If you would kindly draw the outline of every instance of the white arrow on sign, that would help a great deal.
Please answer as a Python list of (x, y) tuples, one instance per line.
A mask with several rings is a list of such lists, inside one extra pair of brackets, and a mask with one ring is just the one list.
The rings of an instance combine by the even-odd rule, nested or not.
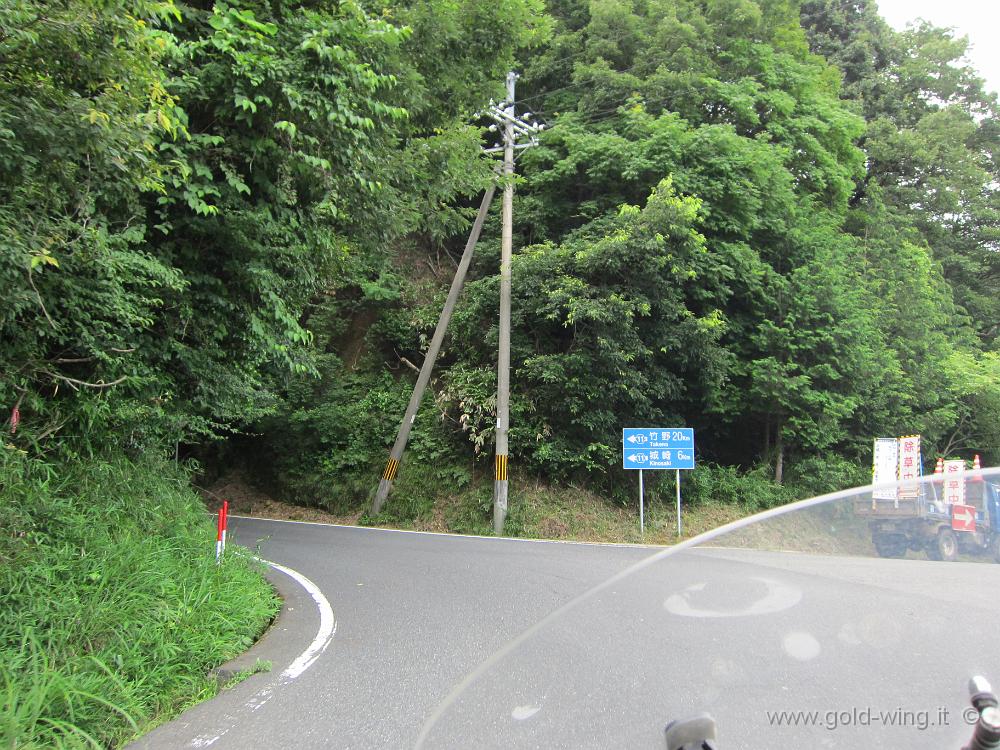
[(964, 525), (969, 526), (975, 519), (975, 514), (971, 512), (966, 508), (954, 512), (953, 517)]
[(645, 462), (647, 458), (647, 454), (631, 454), (628, 456), (628, 460), (634, 463), (639, 462)]

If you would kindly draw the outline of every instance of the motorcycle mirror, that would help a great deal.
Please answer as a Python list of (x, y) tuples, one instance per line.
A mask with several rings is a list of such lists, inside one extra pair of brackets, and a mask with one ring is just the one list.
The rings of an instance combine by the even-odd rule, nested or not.
[(716, 728), (714, 719), (709, 714), (703, 714), (684, 720), (676, 720), (669, 723), (665, 728), (666, 750), (715, 750)]

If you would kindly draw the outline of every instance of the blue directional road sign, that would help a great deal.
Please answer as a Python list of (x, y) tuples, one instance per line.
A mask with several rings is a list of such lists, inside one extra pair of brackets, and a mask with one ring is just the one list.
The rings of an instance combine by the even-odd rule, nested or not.
[(624, 428), (623, 433), (623, 468), (630, 469), (663, 470), (685, 470), (694, 468), (694, 428)]

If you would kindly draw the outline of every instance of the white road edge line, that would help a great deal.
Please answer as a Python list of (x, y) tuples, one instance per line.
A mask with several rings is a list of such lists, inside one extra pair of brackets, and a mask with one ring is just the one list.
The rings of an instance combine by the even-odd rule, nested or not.
[(268, 560), (261, 561), (290, 577), (306, 590), (315, 603), (320, 613), (320, 624), (316, 635), (309, 645), (280, 675), (282, 682), (288, 682), (295, 679), (307, 670), (326, 649), (333, 640), (336, 630), (336, 622), (331, 605), (318, 587), (309, 579), (300, 573), (290, 568)]
[(356, 525), (286, 519), (276, 519), (257, 516), (249, 516), (230, 513), (228, 517), (256, 521), (263, 521), (281, 523), (324, 526), (330, 527), (415, 535), (447, 537), (465, 539), (485, 539), (495, 541), (505, 541), (525, 543), (574, 545), (631, 548), (665, 549), (672, 545), (664, 545), (633, 543), (592, 542), (568, 540), (554, 540), (544, 539), (477, 535), (453, 533), (421, 531), (417, 530), (362, 526)]
[[(262, 558), (256, 558), (261, 562), (285, 574), (297, 582), (311, 596), (320, 612), (320, 624), (316, 635), (309, 645), (279, 676), (277, 683), (264, 688), (253, 695), (242, 705), (254, 713), (269, 701), (275, 688), (295, 680), (313, 664), (331, 643), (335, 635), (337, 626), (331, 605), (318, 587), (309, 579), (300, 573), (290, 568)], [(217, 734), (203, 734), (196, 737), (189, 743), (187, 747), (202, 748), (211, 746), (235, 727), (237, 719), (233, 714), (227, 717), (228, 727)]]

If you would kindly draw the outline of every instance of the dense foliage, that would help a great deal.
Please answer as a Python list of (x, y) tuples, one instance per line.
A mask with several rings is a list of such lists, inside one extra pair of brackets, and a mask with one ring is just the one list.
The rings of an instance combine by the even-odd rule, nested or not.
[[(6, 293), (0, 312), (0, 400), (21, 415), (12, 443), (34, 449), (173, 451), (248, 428), (258, 436), (238, 445), (266, 457), (271, 479), (309, 499), (350, 504), (362, 502), (384, 456), (433, 325), (477, 196), (492, 176), (477, 112), (501, 91), (504, 71), (520, 68), (519, 109), (538, 112), (550, 125), (539, 146), (520, 156), (515, 228), (512, 441), (515, 464), (547, 479), (583, 481), (608, 491), (620, 483), (615, 442), (621, 425), (669, 421), (696, 426), (702, 458), (746, 471), (762, 465), (779, 484), (788, 476), (862, 477), (872, 436), (920, 432), (930, 456), (981, 453), (988, 462), (1000, 459), (998, 136), (997, 99), (962, 59), (965, 42), (929, 25), (895, 33), (879, 18), (874, 2), (837, 0), (552, 0), (394, 2), (353, 0), (26, 2), (0, 1), (0, 268)], [(443, 486), (471, 481), (493, 441), (498, 229), (494, 211), (414, 438), (413, 461), (429, 464)]]
[[(802, 494), (864, 480), (872, 436), (921, 433), (927, 456), (981, 454), (988, 463), (999, 459), (1000, 358), (997, 351), (998, 141), (996, 98), (961, 60), (965, 42), (931, 26), (895, 33), (879, 18), (873, 3), (756, 1), (704, 2), (550, 2), (553, 36), (524, 56), (519, 107), (541, 113), (552, 126), (540, 146), (521, 157), (515, 226), (512, 452), (529, 471), (554, 480), (585, 480), (609, 492), (619, 484), (617, 435), (623, 424), (686, 423), (698, 428), (701, 457), (746, 470), (749, 488), (763, 466), (778, 483), (789, 477)], [(433, 240), (412, 233), (347, 264), (367, 277), (341, 277), (311, 315), (328, 353), (321, 381), (290, 390), (287, 413), (267, 421), (257, 449), (276, 461), (271, 477), (301, 499), (342, 505), (363, 500), (397, 424), (410, 382), (405, 364), (419, 362), (452, 267)], [(476, 475), (468, 457), (490, 453), (494, 417), (498, 232), (496, 223), (479, 251), (476, 274), (460, 304), (435, 386), (435, 404), (417, 424), (410, 462), (429, 467), (443, 488)]]

